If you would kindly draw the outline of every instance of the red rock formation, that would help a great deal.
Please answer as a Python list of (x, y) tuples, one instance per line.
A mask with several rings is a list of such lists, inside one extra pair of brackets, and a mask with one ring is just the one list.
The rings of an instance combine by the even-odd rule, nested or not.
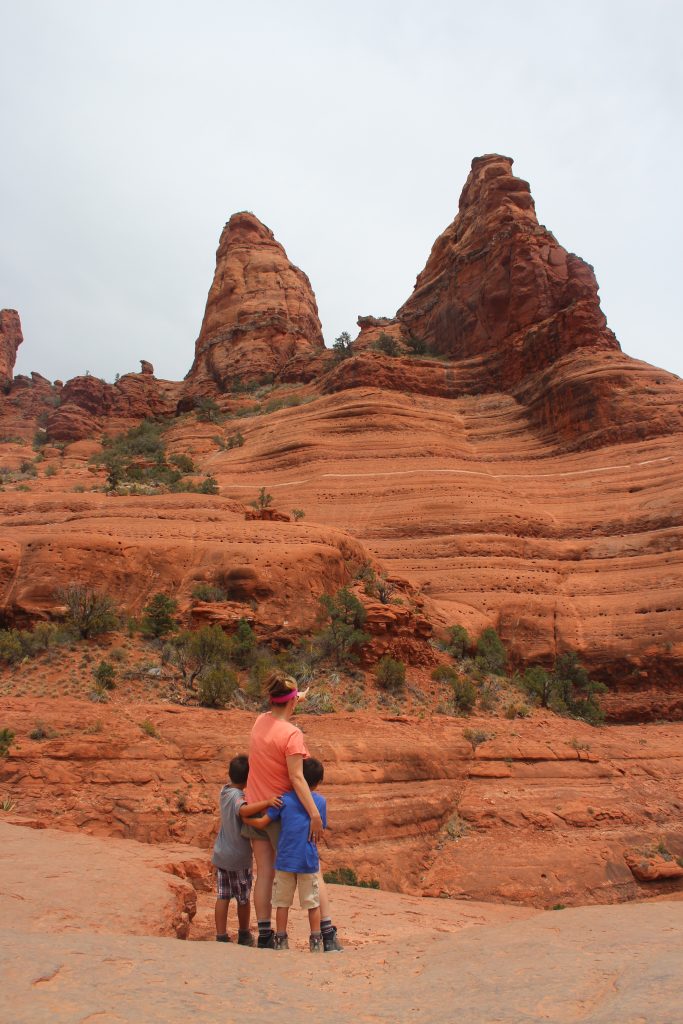
[(6, 389), (12, 382), (17, 350), (23, 339), (19, 315), (16, 310), (4, 309), (0, 311), (0, 389)]
[(187, 378), (186, 396), (228, 390), (236, 381), (251, 382), (269, 375), (291, 374), (293, 366), (303, 363), (300, 379), (307, 379), (305, 363), (325, 351), (315, 298), (308, 277), (290, 262), (282, 245), (276, 241), (272, 232), (251, 213), (237, 213), (232, 216), (223, 231), (217, 252), (216, 269), (195, 351), (195, 359)]
[(117, 425), (116, 420), (126, 421), (174, 415), (182, 385), (172, 382), (160, 381), (152, 375), (151, 364), (147, 363), (140, 373), (126, 374), (112, 385), (93, 375), (78, 376), (68, 381), (61, 390), (59, 405), (51, 412), (47, 424), (48, 437), (58, 441), (76, 441), (100, 436), (104, 430), (121, 428), (125, 423)]

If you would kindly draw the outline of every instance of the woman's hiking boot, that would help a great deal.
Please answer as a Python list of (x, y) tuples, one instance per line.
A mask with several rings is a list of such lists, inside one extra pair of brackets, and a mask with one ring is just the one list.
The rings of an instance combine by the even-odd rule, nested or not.
[(333, 929), (323, 932), (323, 944), (324, 952), (343, 952), (343, 947), (337, 937), (337, 931), (336, 927), (331, 928)]
[(289, 948), (287, 935), (282, 935), (274, 934), (274, 943), (273, 947), (276, 951), (281, 950), (288, 950)]
[(254, 935), (248, 930), (239, 930), (238, 935), (238, 944), (241, 945), (252, 947), (255, 945)]

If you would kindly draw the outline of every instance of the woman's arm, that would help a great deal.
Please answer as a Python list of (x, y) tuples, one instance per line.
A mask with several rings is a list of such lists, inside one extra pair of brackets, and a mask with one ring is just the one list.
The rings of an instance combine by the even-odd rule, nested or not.
[(311, 819), (309, 839), (317, 843), (323, 834), (323, 826), (321, 817), (315, 804), (309, 787), (303, 775), (303, 754), (286, 756), (289, 777), (295, 792)]

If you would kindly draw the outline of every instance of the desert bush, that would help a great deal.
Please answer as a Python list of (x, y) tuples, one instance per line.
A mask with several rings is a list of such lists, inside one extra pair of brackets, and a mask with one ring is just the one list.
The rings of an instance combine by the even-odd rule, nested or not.
[(203, 397), (198, 400), (195, 409), (197, 419), (201, 422), (213, 423), (215, 424), (221, 421), (221, 415), (219, 407), (215, 401), (209, 397)]
[(249, 665), (256, 647), (256, 635), (246, 619), (242, 618), (238, 623), (235, 632), (231, 638), (231, 658), (236, 665), (241, 668), (247, 668)]
[(382, 332), (375, 344), (375, 348), (385, 354), (394, 357), (398, 355), (400, 350), (399, 344), (394, 337), (384, 332)]
[(377, 684), (383, 690), (395, 693), (403, 690), (405, 685), (405, 673), (406, 669), (405, 665), (402, 661), (393, 659), (389, 656), (385, 655), (378, 661), (375, 671), (375, 676)]
[(461, 660), (465, 657), (472, 646), (472, 642), (468, 632), (462, 625), (455, 625), (450, 628), (446, 645), (446, 648), (452, 657)]
[(196, 468), (191, 457), (184, 453), (178, 453), (171, 456), (168, 461), (183, 473), (192, 473), (196, 471)]
[(219, 587), (205, 583), (198, 583), (192, 590), (192, 598), (206, 602), (218, 602), (227, 600), (224, 590)]
[(336, 869), (324, 872), (323, 877), (324, 881), (329, 884), (338, 884), (357, 887), (380, 890), (380, 885), (378, 880), (365, 880), (359, 879), (356, 873), (352, 868), (346, 867), (341, 867)]
[(261, 487), (258, 496), (254, 501), (250, 502), (250, 506), (258, 510), (262, 510), (271, 506), (273, 501), (273, 495), (268, 494), (265, 487)]
[(450, 665), (438, 665), (432, 670), (431, 677), (434, 681), (448, 683), (452, 685), (458, 680), (458, 674)]
[(4, 727), (0, 729), (0, 758), (3, 758), (7, 757), (11, 746), (15, 738), (15, 734), (10, 728)]
[(477, 654), (476, 661), (479, 666), (489, 672), (500, 675), (504, 672), (507, 661), (507, 652), (495, 629), (488, 627), (482, 631), (477, 641), (476, 650)]
[(353, 355), (353, 343), (350, 334), (344, 331), (336, 338), (332, 346), (332, 352), (336, 361), (340, 361)]
[(524, 703), (511, 702), (506, 705), (504, 712), (505, 718), (512, 720), (518, 718), (527, 718), (531, 713), (531, 709)]
[(596, 694), (607, 692), (607, 687), (602, 683), (591, 679), (574, 651), (567, 651), (557, 658), (553, 672), (555, 679), (556, 694), (555, 698), (559, 710), (566, 710), (571, 716), (582, 719), (593, 725), (601, 724), (606, 717), (595, 699)]
[(143, 610), (142, 627), (143, 634), (157, 638), (165, 636), (177, 629), (177, 624), (174, 617), (178, 607), (176, 600), (160, 592), (152, 596)]
[(205, 478), (197, 488), (198, 493), (210, 495), (219, 495), (219, 488), (218, 483), (215, 477), (209, 474)]
[(297, 508), (291, 510), (291, 514), (294, 520), (298, 522), (305, 517), (305, 512), (301, 509)]
[(412, 334), (405, 339), (405, 344), (413, 355), (425, 355), (428, 351), (428, 347), (424, 340)]
[(498, 703), (500, 691), (500, 687), (494, 682), (487, 681), (480, 684), (478, 696), (479, 706), (482, 711), (492, 711)]
[(463, 738), (471, 745), (473, 754), (474, 754), (478, 746), (485, 742), (490, 738), (490, 734), (482, 730), (475, 730), (467, 728), (468, 729), (463, 730)]
[(45, 473), (45, 477), (54, 477), (58, 473), (57, 466), (53, 463), (51, 463), (46, 466)]
[(139, 723), (139, 726), (144, 734), (152, 738), (159, 739), (159, 734), (154, 724), (148, 718)]
[(55, 730), (50, 727), (45, 725), (42, 721), (37, 721), (33, 729), (29, 734), (29, 738), (35, 741), (39, 741), (56, 738), (58, 734)]
[(199, 702), (202, 706), (218, 708), (225, 707), (231, 699), (237, 687), (237, 679), (234, 672), (224, 665), (212, 665), (199, 676), (198, 695)]
[(119, 623), (119, 613), (112, 599), (106, 594), (81, 584), (74, 584), (60, 592), (59, 597), (67, 606), (67, 623), (77, 635), (83, 638), (90, 638), (115, 629)]
[(19, 470), (24, 476), (35, 477), (37, 476), (37, 471), (36, 467), (33, 462), (27, 460), (23, 460), (20, 464)]
[(232, 643), (218, 624), (213, 626), (205, 626), (195, 631), (184, 631), (170, 640), (168, 645), (170, 660), (179, 670), (189, 686), (193, 687), (197, 676), (211, 666), (224, 664), (229, 661), (232, 651)]
[(105, 690), (111, 690), (115, 688), (115, 670), (112, 664), (103, 659), (92, 673), (97, 686)]
[(367, 614), (361, 602), (346, 588), (341, 588), (334, 596), (325, 594), (319, 598), (322, 614), (329, 618), (329, 625), (318, 634), (316, 640), (322, 654), (333, 658), (338, 665), (357, 660), (357, 650), (371, 639), (362, 630)]
[(557, 682), (552, 673), (548, 672), (540, 666), (535, 665), (527, 668), (519, 680), (519, 685), (528, 695), (536, 699), (542, 707), (549, 707), (552, 698), (557, 689)]
[(477, 690), (473, 683), (468, 679), (456, 679), (453, 685), (453, 702), (456, 709), (466, 714), (470, 713), (474, 707), (477, 697)]

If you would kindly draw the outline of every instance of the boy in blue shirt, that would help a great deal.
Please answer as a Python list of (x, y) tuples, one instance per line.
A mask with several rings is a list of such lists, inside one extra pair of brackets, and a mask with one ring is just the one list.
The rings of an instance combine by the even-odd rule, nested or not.
[[(276, 853), (272, 904), (276, 909), (276, 933), (274, 939), (274, 950), (288, 950), (287, 924), (289, 908), (293, 905), (294, 893), (298, 889), (300, 906), (308, 911), (310, 930), (309, 948), (311, 952), (324, 952), (324, 945), (321, 930), (321, 917), (318, 879), (319, 867), (319, 858), (316, 844), (309, 840), (310, 817), (294, 791), (289, 791), (282, 796), (282, 805), (278, 807), (271, 806), (261, 818), (249, 819), (249, 824), (256, 828), (264, 828), (272, 821), (280, 819), (282, 824)], [(303, 775), (310, 788), (314, 802), (320, 814), (324, 829), (327, 825), (325, 798), (314, 791), (324, 778), (324, 768), (319, 760), (309, 757), (303, 760)]]

